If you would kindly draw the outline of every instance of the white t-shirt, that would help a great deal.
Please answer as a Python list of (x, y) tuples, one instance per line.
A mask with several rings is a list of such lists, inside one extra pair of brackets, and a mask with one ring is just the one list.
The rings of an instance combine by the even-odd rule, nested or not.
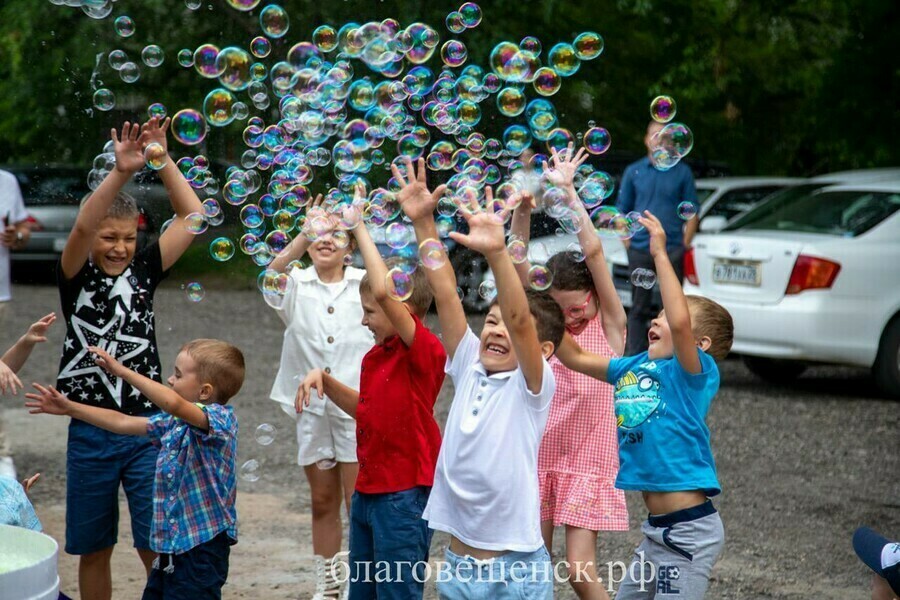
[(541, 391), (536, 395), (529, 392), (521, 368), (488, 376), (480, 360), (480, 340), (469, 328), (445, 369), (454, 381), (455, 395), (447, 420), (430, 497), (423, 515), (431, 528), (449, 533), (473, 547), (485, 550), (531, 552), (543, 546), (540, 525), (540, 499), (537, 466), (538, 449), (555, 389), (555, 381), (549, 364), (545, 359)]
[[(6, 217), (8, 224), (14, 225), (27, 219), (28, 215), (26, 211), (18, 182), (13, 174), (5, 171), (0, 171), (0, 219)], [(10, 249), (0, 243), (0, 302), (11, 300), (10, 259)]]
[[(303, 269), (293, 268), (289, 273), (294, 283), (284, 296), (266, 296), (267, 303), (274, 308), (286, 326), (279, 369), (270, 394), (271, 399), (281, 403), (286, 413), (296, 417), (294, 403), (298, 387), (308, 372), (316, 368), (322, 368), (341, 383), (358, 390), (362, 357), (374, 346), (374, 338), (369, 330), (361, 324), (363, 314), (359, 293), (359, 283), (365, 271), (352, 267), (345, 267), (343, 281), (329, 284), (321, 282), (314, 267)], [(317, 415), (329, 414), (341, 418), (351, 418), (333, 403), (313, 392), (309, 407), (303, 409)]]

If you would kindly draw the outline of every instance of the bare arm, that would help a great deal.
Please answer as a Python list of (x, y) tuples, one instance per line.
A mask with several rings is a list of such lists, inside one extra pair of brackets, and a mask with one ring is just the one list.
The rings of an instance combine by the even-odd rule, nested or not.
[(606, 381), (610, 359), (606, 357), (586, 351), (580, 347), (574, 339), (566, 332), (559, 348), (555, 354), (563, 365), (572, 370), (589, 376), (601, 381)]
[[(175, 217), (170, 225), (160, 237), (159, 244), (163, 271), (170, 269), (189, 247), (195, 236), (187, 228), (185, 218), (192, 213), (202, 213), (202, 204), (193, 189), (172, 159), (168, 157), (165, 165), (158, 173), (167, 190)], [(155, 117), (142, 127), (141, 142), (143, 146), (153, 143), (158, 143), (167, 151), (166, 132), (171, 121), (168, 117), (163, 121)]]
[(87, 260), (99, 225), (105, 217), (116, 196), (136, 171), (144, 165), (143, 155), (139, 139), (141, 126), (124, 122), (120, 139), (115, 129), (111, 130), (111, 137), (114, 143), (116, 159), (116, 166), (91, 195), (88, 201), (80, 208), (74, 225), (64, 248), (61, 258), (62, 275), (68, 280), (76, 276)]
[(552, 153), (553, 169), (549, 178), (566, 191), (569, 201), (569, 205), (582, 223), (577, 235), (585, 257), (585, 262), (591, 274), (600, 309), (600, 318), (604, 333), (611, 348), (615, 353), (620, 355), (624, 352), (627, 317), (614, 285), (612, 277), (606, 262), (602, 244), (594, 232), (594, 228), (589, 216), (574, 187), (574, 175), (577, 168), (588, 157), (583, 147), (573, 156), (573, 147), (570, 143), (566, 156), (562, 157), (554, 148)]
[[(411, 162), (407, 157), (406, 162), (406, 177), (392, 164), (393, 176), (400, 182), (401, 190), (398, 195), (403, 211), (412, 220), (418, 243), (421, 243), (427, 239), (439, 239), (434, 220), (433, 213), (438, 199), (444, 192), (445, 186), (440, 186), (432, 193), (427, 189), (424, 158), (418, 160), (418, 176)], [(437, 269), (425, 269), (426, 277), (432, 289), (441, 327), (443, 344), (448, 356), (452, 358), (460, 342), (469, 328), (462, 304), (457, 293), (457, 284), (455, 274), (445, 251), (442, 250), (443, 258), (442, 265)]]
[[(511, 221), (510, 232), (510, 236), (522, 240), (527, 248), (530, 238), (531, 214), (535, 207), (536, 202), (534, 197), (528, 192), (521, 192), (521, 200), (513, 211)], [(526, 255), (526, 259), (519, 263), (514, 263), (517, 274), (524, 287), (528, 285), (528, 273), (531, 266)]]
[(692, 245), (692, 241), (699, 229), (699, 216), (695, 214), (686, 224), (684, 230), (684, 245), (687, 249)]
[(302, 412), (303, 408), (309, 405), (311, 390), (315, 389), (320, 399), (327, 395), (330, 400), (348, 415), (355, 418), (360, 394), (355, 390), (345, 385), (321, 369), (315, 369), (309, 373), (299, 387), (295, 401), (295, 407), (298, 413)]
[(26, 398), (32, 401), (25, 404), (31, 414), (40, 414), (65, 415), (91, 424), (111, 432), (125, 435), (146, 436), (147, 432), (148, 419), (144, 417), (131, 416), (112, 410), (88, 406), (73, 402), (51, 386), (45, 387), (35, 383), (34, 387), (39, 393), (26, 393)]
[(691, 374), (699, 374), (702, 368), (697, 351), (697, 344), (693, 333), (690, 312), (682, 286), (667, 255), (665, 232), (659, 220), (647, 210), (640, 221), (650, 234), (650, 252), (653, 257), (660, 289), (665, 316), (671, 331), (675, 355), (682, 367)]
[(404, 344), (408, 347), (412, 345), (415, 336), (416, 324), (414, 319), (404, 304), (390, 296), (386, 280), (388, 271), (384, 262), (364, 223), (361, 223), (352, 231), (358, 243), (360, 252), (363, 258), (372, 294), (392, 324), (397, 330)]
[(162, 384), (126, 368), (113, 358), (105, 351), (97, 347), (89, 347), (90, 352), (96, 355), (96, 363), (113, 375), (122, 379), (137, 389), (145, 396), (164, 411), (204, 431), (209, 431), (209, 424), (206, 412), (198, 406), (182, 397), (172, 389)]

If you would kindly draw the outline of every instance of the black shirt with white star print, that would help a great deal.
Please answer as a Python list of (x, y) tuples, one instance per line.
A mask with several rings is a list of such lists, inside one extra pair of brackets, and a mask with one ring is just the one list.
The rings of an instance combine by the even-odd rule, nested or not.
[(161, 382), (161, 365), (156, 343), (153, 307), (153, 295), (158, 284), (168, 274), (162, 270), (162, 260), (158, 243), (153, 243), (137, 253), (123, 273), (114, 277), (107, 275), (89, 260), (75, 277), (66, 281), (60, 264), (57, 269), (57, 280), (67, 330), (60, 362), (57, 388), (71, 400), (93, 406), (115, 410), (131, 415), (154, 413), (159, 410), (135, 388), (98, 367), (87, 350), (87, 346), (98, 346), (105, 349), (125, 366), (156, 381)]

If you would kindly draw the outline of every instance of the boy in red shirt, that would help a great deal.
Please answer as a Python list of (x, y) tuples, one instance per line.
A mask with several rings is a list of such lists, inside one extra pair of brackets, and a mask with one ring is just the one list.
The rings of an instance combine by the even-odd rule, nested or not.
[(377, 344), (363, 357), (359, 393), (344, 385), (320, 369), (310, 371), (299, 389), (296, 404), (298, 412), (308, 403), (311, 389), (315, 388), (320, 396), (325, 395), (357, 421), (357, 451), (359, 471), (351, 504), (350, 543), (350, 600), (404, 598), (422, 598), (425, 577), (418, 571), (427, 561), (432, 532), (422, 516), (432, 485), (441, 439), (433, 411), (444, 377), (446, 354), (440, 340), (421, 323), (434, 297), (420, 267), (409, 276), (412, 286), (411, 294), (387, 282), (388, 270), (366, 228), (362, 223), (353, 230), (368, 273), (360, 282), (360, 296), (364, 314), (362, 323), (372, 331)]

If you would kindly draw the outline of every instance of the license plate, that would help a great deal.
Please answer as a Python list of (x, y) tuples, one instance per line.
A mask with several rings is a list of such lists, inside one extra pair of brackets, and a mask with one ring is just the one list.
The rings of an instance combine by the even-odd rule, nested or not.
[(57, 238), (53, 240), (53, 248), (54, 252), (59, 252), (61, 253), (64, 249), (68, 238)]
[(759, 286), (761, 282), (760, 271), (760, 263), (715, 262), (713, 269), (713, 281), (716, 283), (723, 283), (753, 286)]

